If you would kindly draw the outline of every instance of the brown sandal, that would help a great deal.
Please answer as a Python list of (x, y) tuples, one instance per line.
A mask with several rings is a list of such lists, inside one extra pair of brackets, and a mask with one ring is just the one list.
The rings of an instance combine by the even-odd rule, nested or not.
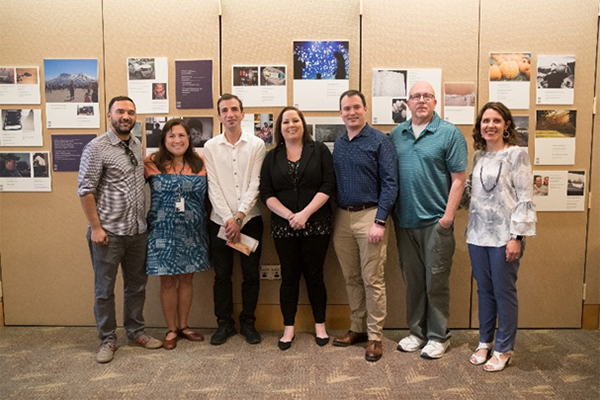
[[(181, 337), (185, 338), (190, 341), (192, 341), (199, 342), (204, 341), (204, 337), (200, 334), (193, 331), (189, 328), (189, 325), (178, 330), (178, 336)], [(184, 331), (189, 329), (190, 333), (185, 333)]]
[[(174, 330), (168, 330), (166, 333), (165, 338), (163, 341), (163, 348), (167, 350), (172, 350), (176, 348), (177, 344), (178, 335), (178, 331)], [(169, 333), (173, 333), (176, 335), (175, 338), (171, 339), (167, 339)]]

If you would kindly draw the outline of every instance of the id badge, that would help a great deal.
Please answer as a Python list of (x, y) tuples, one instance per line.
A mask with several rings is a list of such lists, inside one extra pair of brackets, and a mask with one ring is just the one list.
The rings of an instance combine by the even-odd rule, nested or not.
[(182, 197), (178, 199), (175, 204), (176, 210), (176, 212), (185, 212), (185, 199)]

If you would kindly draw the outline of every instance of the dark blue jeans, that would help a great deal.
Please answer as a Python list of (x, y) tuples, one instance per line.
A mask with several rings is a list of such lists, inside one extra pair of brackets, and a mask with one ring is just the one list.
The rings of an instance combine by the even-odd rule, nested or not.
[(234, 322), (232, 317), (233, 311), (232, 278), (233, 271), (234, 253), (239, 254), (243, 278), (242, 287), (242, 310), (239, 316), (240, 323), (255, 321), (255, 312), (258, 300), (260, 283), (260, 261), (262, 246), (263, 223), (262, 217), (256, 216), (246, 223), (241, 230), (242, 233), (260, 241), (260, 243), (256, 251), (247, 256), (228, 246), (224, 240), (217, 237), (220, 226), (211, 220), (209, 225), (212, 266), (215, 270), (215, 280), (213, 290), (215, 315), (218, 321), (227, 321)]
[(95, 279), (95, 302), (94, 311), (99, 340), (103, 343), (109, 341), (116, 342), (116, 318), (114, 290), (119, 264), (121, 265), (124, 289), (123, 323), (128, 339), (133, 340), (143, 333), (145, 326), (143, 315), (147, 277), (145, 268), (147, 248), (147, 233), (128, 236), (118, 236), (107, 233), (109, 240), (107, 246), (98, 246), (91, 241), (91, 232), (88, 228), (87, 237)]
[(498, 321), (498, 329), (496, 335), (495, 350), (501, 353), (513, 350), (517, 333), (518, 319), (518, 304), (516, 284), (520, 258), (510, 263), (506, 262), (506, 246), (500, 247), (484, 247), (468, 244), (473, 275), (477, 283), (480, 342), (489, 343), (494, 342), (494, 334), (496, 327), (496, 317)]

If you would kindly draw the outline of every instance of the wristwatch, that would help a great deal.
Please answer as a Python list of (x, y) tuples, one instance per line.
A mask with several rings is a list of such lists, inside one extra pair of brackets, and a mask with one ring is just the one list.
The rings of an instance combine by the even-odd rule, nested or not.
[(511, 235), (511, 239), (514, 239), (518, 241), (522, 241), (523, 240), (523, 236), (519, 235)]
[(234, 218), (234, 222), (238, 225), (241, 226), (243, 223), (243, 219), (238, 217), (239, 216), (234, 215), (233, 218)]
[(385, 227), (386, 223), (384, 220), (376, 219), (375, 218), (374, 223), (380, 226)]

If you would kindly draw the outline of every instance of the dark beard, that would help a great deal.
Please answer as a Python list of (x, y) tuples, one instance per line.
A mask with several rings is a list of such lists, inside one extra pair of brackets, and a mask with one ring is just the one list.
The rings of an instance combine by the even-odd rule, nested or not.
[(123, 135), (124, 136), (129, 135), (135, 124), (131, 124), (131, 128), (130, 128), (127, 130), (123, 130), (120, 128), (120, 124), (118, 120), (116, 123), (114, 122), (111, 124), (114, 131), (116, 133), (119, 135)]

